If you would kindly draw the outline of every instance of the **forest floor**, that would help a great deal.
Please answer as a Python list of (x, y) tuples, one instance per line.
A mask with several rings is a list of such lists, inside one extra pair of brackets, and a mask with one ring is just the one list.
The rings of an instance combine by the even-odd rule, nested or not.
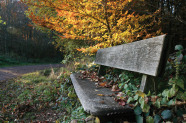
[(61, 80), (57, 79), (60, 75), (62, 70), (63, 73), (65, 68), (63, 64), (48, 64), (46, 65), (40, 65), (24, 66), (10, 67), (0, 68), (0, 123), (3, 122), (19, 122), (23, 123), (27, 122), (31, 122), (35, 123), (40, 122), (56, 122), (56, 120), (66, 111), (62, 110), (58, 110), (57, 101), (56, 101), (60, 96), (59, 91), (60, 93), (60, 90)]
[(28, 73), (34, 72), (36, 71), (45, 69), (50, 68), (57, 68), (65, 66), (61, 64), (47, 64), (45, 65), (34, 65), (24, 66), (8, 67), (0, 68), (0, 83), (6, 80), (14, 78), (22, 75)]

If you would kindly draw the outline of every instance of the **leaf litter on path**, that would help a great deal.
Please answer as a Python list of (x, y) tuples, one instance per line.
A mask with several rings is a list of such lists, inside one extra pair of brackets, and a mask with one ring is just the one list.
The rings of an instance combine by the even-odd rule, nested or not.
[(58, 110), (58, 104), (57, 99), (58, 99), (60, 95), (59, 90), (60, 85), (62, 82), (61, 80), (52, 78), (48, 76), (45, 76), (44, 73), (40, 72), (35, 72), (28, 74), (24, 75), (21, 77), (7, 81), (5, 81), (0, 83), (0, 122), (10, 121), (15, 122), (55, 122), (59, 117), (65, 113), (63, 110)]

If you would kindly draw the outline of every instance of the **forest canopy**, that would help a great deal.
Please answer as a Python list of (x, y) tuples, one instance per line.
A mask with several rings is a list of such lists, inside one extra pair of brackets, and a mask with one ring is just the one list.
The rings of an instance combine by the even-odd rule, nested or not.
[[(168, 0), (165, 1), (161, 0), (150, 1), (148, 0), (67, 0), (23, 0), (29, 7), (27, 12), (27, 16), (32, 20), (33, 24), (39, 27), (44, 27), (51, 30), (55, 32), (56, 35), (62, 39), (85, 40), (89, 47), (87, 48), (82, 48), (76, 49), (85, 53), (95, 53), (99, 48), (103, 48), (134, 41), (141, 39), (149, 38), (160, 34), (167, 33), (170, 28), (170, 22), (176, 21), (178, 25), (185, 24), (183, 13), (178, 10), (184, 10), (184, 1), (180, 0), (176, 2), (172, 2)], [(61, 40), (54, 43), (60, 47), (62, 42), (68, 40)]]
[(15, 0), (16, 1), (9, 0), (5, 0), (0, 2), (0, 57), (4, 57), (8, 58), (12, 57), (19, 61), (19, 60), (23, 61), (34, 62), (44, 61), (48, 62), (53, 60), (53, 62), (55, 58), (56, 60), (61, 58), (63, 54), (55, 49), (55, 47), (50, 43), (53, 39), (52, 36), (54, 35), (44, 33), (39, 30), (36, 30), (36, 28), (31, 26), (29, 26), (31, 22), (29, 18), (28, 19), (24, 13), (26, 9), (27, 10), (28, 6), (23, 3), (19, 1)]

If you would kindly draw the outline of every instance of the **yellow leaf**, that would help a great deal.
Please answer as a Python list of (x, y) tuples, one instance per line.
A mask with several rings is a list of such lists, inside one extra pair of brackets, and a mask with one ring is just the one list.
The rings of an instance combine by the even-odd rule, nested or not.
[(104, 94), (96, 94), (99, 96), (104, 96)]
[(100, 119), (97, 117), (96, 116), (95, 123), (100, 123)]
[(135, 93), (143, 98), (147, 95), (146, 94), (140, 91), (138, 91)]

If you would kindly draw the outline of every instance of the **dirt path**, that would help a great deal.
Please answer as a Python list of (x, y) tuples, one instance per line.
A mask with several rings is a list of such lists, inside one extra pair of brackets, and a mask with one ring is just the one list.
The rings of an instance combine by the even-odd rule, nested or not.
[(0, 82), (10, 79), (14, 78), (21, 75), (28, 73), (33, 72), (40, 70), (47, 69), (45, 68), (49, 68), (53, 67), (52, 68), (62, 67), (65, 65), (59, 64), (48, 64), (44, 65), (38, 65), (22, 66), (10, 67), (0, 68)]

